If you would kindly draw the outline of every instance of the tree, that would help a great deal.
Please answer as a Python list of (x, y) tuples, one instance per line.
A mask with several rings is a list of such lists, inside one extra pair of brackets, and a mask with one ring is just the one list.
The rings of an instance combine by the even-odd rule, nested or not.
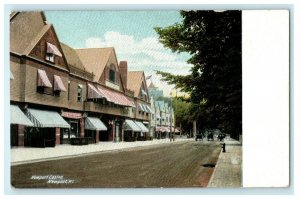
[(224, 133), (229, 133), (236, 138), (242, 133), (242, 69), (241, 46), (241, 11), (226, 11), (222, 12), (208, 11), (181, 11), (180, 13), (183, 18), (183, 22), (164, 28), (154, 28), (159, 35), (160, 42), (166, 47), (170, 48), (174, 52), (188, 52), (192, 57), (187, 62), (193, 65), (188, 75), (175, 75), (160, 71), (156, 72), (162, 76), (164, 81), (174, 85), (183, 91), (189, 92), (191, 97), (191, 101), (194, 105), (194, 115), (200, 124), (210, 128), (220, 128)]

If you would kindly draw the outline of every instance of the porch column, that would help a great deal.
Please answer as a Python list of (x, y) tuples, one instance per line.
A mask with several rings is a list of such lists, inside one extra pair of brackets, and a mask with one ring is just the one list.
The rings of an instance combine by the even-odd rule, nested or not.
[(80, 135), (80, 138), (84, 138), (85, 132), (84, 119), (85, 118), (81, 118), (80, 121), (80, 133), (79, 131)]
[(58, 128), (55, 128), (55, 133), (56, 137), (55, 141), (55, 145), (59, 145), (60, 143), (60, 128), (56, 127)]
[(24, 134), (25, 126), (23, 125), (18, 125), (18, 146), (24, 146)]
[(115, 140), (114, 138), (115, 142), (119, 142), (119, 123), (118, 122), (114, 122), (116, 123), (115, 126)]
[(99, 141), (99, 130), (96, 130), (96, 134), (95, 137), (96, 137), (95, 140), (97, 144)]
[(121, 136), (121, 141), (124, 141), (124, 128), (125, 124), (124, 126), (125, 122), (122, 122)]
[(111, 133), (111, 137), (110, 141), (114, 141), (115, 131), (115, 121), (113, 121), (112, 126)]

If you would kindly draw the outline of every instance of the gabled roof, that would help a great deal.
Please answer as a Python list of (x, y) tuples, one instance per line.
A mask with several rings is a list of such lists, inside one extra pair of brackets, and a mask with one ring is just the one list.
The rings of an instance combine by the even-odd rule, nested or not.
[(160, 110), (164, 110), (165, 109), (165, 105), (164, 101), (155, 101), (155, 105), (158, 107), (159, 107)]
[(76, 50), (61, 42), (60, 44), (66, 59), (69, 65), (82, 70), (86, 70), (76, 51)]
[(110, 48), (95, 48), (79, 49), (75, 49), (80, 59), (84, 66), (87, 71), (94, 74), (94, 81), (96, 81), (98, 82), (100, 78), (111, 55), (114, 51), (113, 47), (108, 47)]
[(158, 88), (156, 87), (155, 86), (152, 81), (151, 82), (148, 87), (149, 88)]
[(32, 45), (32, 41), (35, 40), (36, 37), (40, 36), (42, 30), (49, 29), (49, 27), (44, 27), (46, 26), (45, 17), (43, 13), (44, 12), (35, 12), (29, 11), (31, 12), (15, 12), (11, 14), (10, 19), (10, 50), (11, 52), (15, 52), (20, 54), (24, 54), (26, 49), (30, 46)]
[(144, 77), (144, 72), (142, 71), (128, 71), (127, 78), (128, 79), (127, 84), (127, 88), (130, 90), (134, 91), (134, 96), (137, 97), (139, 96), (140, 90)]

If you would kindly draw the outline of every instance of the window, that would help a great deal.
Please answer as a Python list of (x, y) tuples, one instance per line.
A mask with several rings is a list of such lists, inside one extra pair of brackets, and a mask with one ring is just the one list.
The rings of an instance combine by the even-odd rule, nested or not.
[(111, 82), (115, 82), (115, 73), (114, 69), (109, 69), (109, 79)]
[(70, 81), (68, 81), (68, 101), (70, 101)]
[(82, 85), (80, 84), (78, 84), (77, 93), (77, 101), (80, 102), (82, 101)]
[(46, 58), (45, 58), (47, 61), (54, 62), (54, 54), (52, 53), (46, 53)]

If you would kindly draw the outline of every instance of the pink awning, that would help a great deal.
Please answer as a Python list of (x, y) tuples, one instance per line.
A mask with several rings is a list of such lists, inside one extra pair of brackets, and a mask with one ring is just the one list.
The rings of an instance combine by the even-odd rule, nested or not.
[(60, 76), (54, 75), (54, 90), (62, 91), (66, 91), (66, 89)]
[(51, 88), (52, 86), (52, 85), (45, 71), (41, 69), (38, 69), (38, 86), (42, 86)]
[(156, 127), (156, 131), (163, 132), (170, 132), (168, 127), (159, 126), (161, 127)]
[(62, 57), (62, 54), (61, 53), (56, 46), (52, 44), (47, 42), (47, 53), (51, 53), (60, 57)]
[(96, 89), (94, 85), (88, 83), (88, 99), (92, 99), (103, 98), (105, 97)]
[(134, 106), (130, 100), (127, 97), (120, 93), (115, 91), (110, 90), (101, 86), (98, 86), (98, 91), (109, 101), (122, 106), (134, 107)]

